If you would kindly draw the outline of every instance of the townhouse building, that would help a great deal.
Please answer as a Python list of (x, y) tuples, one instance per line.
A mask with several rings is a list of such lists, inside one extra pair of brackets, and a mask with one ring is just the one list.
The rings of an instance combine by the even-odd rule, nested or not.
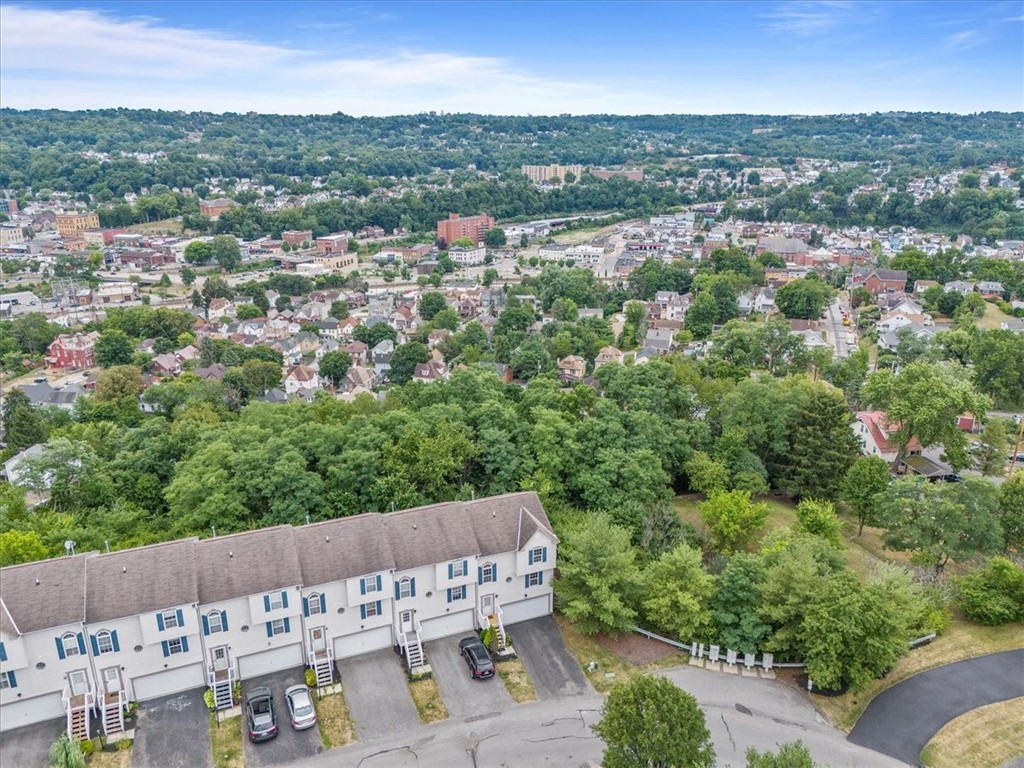
[(123, 730), (126, 705), (203, 686), (211, 688), (217, 708), (231, 706), (231, 683), (284, 669), (310, 667), (321, 685), (333, 680), (336, 660), (394, 646), (410, 669), (424, 664), (423, 642), (493, 626), (504, 642), (506, 625), (549, 614), (553, 607), (551, 586), (558, 542), (536, 493), (526, 492), (463, 502), (449, 502), (387, 514), (371, 513), (295, 527), (287, 525), (200, 540), (191, 538), (105, 554), (87, 553), (0, 569), (0, 729), (7, 730), (62, 716), (73, 739)]

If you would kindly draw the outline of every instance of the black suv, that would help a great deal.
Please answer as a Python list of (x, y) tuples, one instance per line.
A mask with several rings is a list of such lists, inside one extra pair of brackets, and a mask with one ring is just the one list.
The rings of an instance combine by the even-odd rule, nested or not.
[(494, 676), (495, 670), (493, 662), (488, 651), (480, 639), (474, 636), (465, 638), (459, 642), (460, 652), (467, 663), (474, 679), (486, 679)]
[(272, 693), (268, 687), (257, 687), (248, 694), (245, 699), (249, 738), (253, 742), (260, 742), (272, 739), (278, 735)]

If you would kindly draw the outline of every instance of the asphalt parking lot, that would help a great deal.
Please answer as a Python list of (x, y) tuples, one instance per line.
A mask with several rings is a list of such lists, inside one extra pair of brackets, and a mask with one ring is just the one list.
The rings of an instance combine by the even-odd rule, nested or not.
[[(242, 722), (245, 763), (248, 768), (259, 768), (277, 765), (312, 756), (323, 750), (318, 727), (296, 732), (291, 726), (284, 693), (286, 688), (304, 682), (304, 667), (296, 667), (244, 681), (242, 685)], [(245, 697), (252, 689), (265, 685), (272, 691), (275, 715), (278, 728), (278, 736), (270, 741), (253, 744), (248, 737), (248, 727), (244, 705)]]
[(133, 768), (147, 768), (154, 765), (163, 768), (213, 768), (209, 725), (209, 712), (203, 700), (203, 687), (185, 692), (140, 703), (134, 746), (131, 759)]
[(507, 629), (518, 656), (532, 680), (539, 699), (549, 699), (566, 696), (573, 696), (593, 693), (579, 665), (566, 648), (557, 625), (552, 617), (547, 616), (511, 625)]
[(57, 719), (5, 731), (0, 738), (0, 766), (21, 766), (25, 768), (47, 768), (50, 764), (48, 753), (49, 745), (60, 736), (65, 726), (65, 719)]
[(458, 643), (464, 636), (453, 636), (425, 643), (428, 662), (433, 670), (433, 676), (451, 718), (470, 720), (498, 714), (512, 706), (513, 702), (498, 674), (488, 680), (472, 680), (469, 668), (459, 651)]
[(343, 692), (359, 741), (396, 733), (407, 732), (421, 723), (410, 693), (401, 658), (390, 649), (383, 649), (378, 651), (340, 660), (336, 663), (341, 675)]

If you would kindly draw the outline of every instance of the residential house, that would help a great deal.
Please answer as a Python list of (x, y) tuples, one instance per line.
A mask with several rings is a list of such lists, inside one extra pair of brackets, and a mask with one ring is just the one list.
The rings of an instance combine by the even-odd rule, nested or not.
[(321, 320), (316, 323), (319, 335), (325, 339), (338, 340), (341, 338), (340, 323), (337, 319), (330, 317)]
[(394, 352), (395, 346), (394, 342), (389, 339), (384, 339), (372, 348), (370, 355), (370, 360), (375, 372), (378, 377), (384, 378), (390, 370), (390, 360)]
[(287, 338), (272, 344), (271, 348), (281, 353), (283, 361), (285, 365), (296, 365), (302, 360), (302, 349), (299, 343), (293, 338)]
[(862, 287), (872, 296), (906, 290), (907, 272), (903, 270), (892, 270), (876, 268), (869, 270), (862, 268), (854, 268), (852, 281), (853, 287)]
[(415, 369), (412, 380), (425, 383), (446, 379), (449, 377), (449, 368), (442, 358), (433, 358), (426, 363), (418, 364)]
[(202, 367), (195, 370), (195, 375), (204, 380), (214, 379), (219, 381), (223, 379), (227, 369), (222, 363), (214, 363), (208, 367)]
[[(895, 439), (895, 435), (899, 427), (891, 423), (885, 413), (881, 411), (862, 411), (857, 413), (853, 428), (855, 434), (861, 441), (864, 454), (878, 456), (891, 463), (895, 461), (898, 451), (898, 445)], [(907, 453), (912, 454), (920, 454), (923, 449), (916, 437), (912, 437), (907, 446)]]
[(369, 349), (368, 345), (361, 341), (355, 341), (349, 344), (343, 345), (338, 350), (349, 354), (353, 366), (365, 366), (369, 360)]
[(301, 332), (292, 337), (292, 341), (298, 344), (302, 357), (309, 357), (314, 355), (319, 348), (321, 343), (320, 338), (315, 334), (308, 332)]
[(1004, 288), (1001, 282), (995, 281), (980, 281), (977, 285), (977, 289), (981, 296), (986, 299), (993, 298), (1002, 298), (1004, 293)]
[(671, 351), (674, 345), (674, 334), (672, 330), (664, 329), (648, 329), (644, 342), (644, 347), (654, 350), (657, 354), (664, 355)]
[(928, 289), (932, 287), (937, 287), (941, 284), (934, 280), (916, 280), (913, 287), (913, 295), (918, 298), (921, 298)]
[(974, 284), (970, 282), (960, 280), (956, 280), (945, 284), (944, 289), (945, 293), (956, 292), (964, 296), (974, 291)]
[(613, 346), (606, 346), (600, 350), (595, 359), (594, 366), (595, 371), (604, 365), (615, 364), (622, 365), (624, 356), (623, 352)]
[(155, 356), (151, 362), (150, 370), (154, 375), (163, 376), (177, 376), (182, 372), (181, 363), (175, 355), (170, 353), (167, 353)]
[(304, 365), (294, 365), (287, 372), (284, 378), (284, 384), (285, 392), (289, 395), (299, 394), (305, 396), (310, 396), (320, 388), (320, 381), (318, 373), (311, 367)]
[(38, 382), (17, 387), (28, 396), (30, 403), (33, 407), (54, 406), (63, 410), (72, 411), (78, 398), (86, 395), (86, 390), (78, 384), (68, 384), (59, 389), (53, 387), (47, 382)]
[(876, 323), (876, 329), (881, 333), (886, 333), (891, 331), (895, 331), (902, 327), (913, 324), (924, 326), (926, 317), (931, 318), (923, 314), (913, 314), (908, 312), (897, 310), (893, 310), (882, 316)]
[(580, 356), (574, 355), (570, 355), (557, 361), (557, 366), (560, 380), (565, 383), (570, 384), (580, 383), (586, 375), (586, 360)]
[(912, 322), (908, 324), (900, 326), (895, 330), (891, 330), (884, 332), (878, 334), (877, 344), (880, 349), (895, 351), (900, 343), (901, 337), (908, 334), (916, 338), (923, 338), (930, 339), (935, 335), (933, 330), (917, 322)]
[(46, 360), (48, 368), (75, 369), (92, 368), (95, 364), (95, 343), (99, 337), (99, 333), (94, 331), (86, 334), (80, 333), (59, 336), (49, 345)]

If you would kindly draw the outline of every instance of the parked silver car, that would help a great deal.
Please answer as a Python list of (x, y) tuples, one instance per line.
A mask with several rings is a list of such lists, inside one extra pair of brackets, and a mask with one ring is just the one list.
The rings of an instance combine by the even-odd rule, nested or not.
[(317, 718), (309, 689), (306, 685), (295, 685), (286, 689), (285, 694), (292, 727), (296, 730), (304, 730), (316, 726)]

